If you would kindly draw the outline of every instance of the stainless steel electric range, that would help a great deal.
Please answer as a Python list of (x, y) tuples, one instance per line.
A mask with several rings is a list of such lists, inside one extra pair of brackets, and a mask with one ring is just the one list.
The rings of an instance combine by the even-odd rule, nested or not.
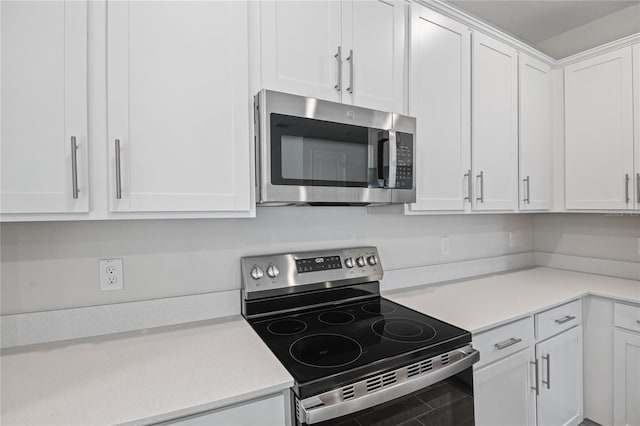
[(471, 347), (471, 333), (380, 297), (379, 284), (383, 271), (376, 247), (353, 248), (247, 257), (241, 259), (243, 314), (253, 328), (295, 379), (290, 398), (293, 424), (396, 425), (403, 424), (453, 426), (474, 425), (473, 406), (472, 365), (479, 360), (479, 353)]

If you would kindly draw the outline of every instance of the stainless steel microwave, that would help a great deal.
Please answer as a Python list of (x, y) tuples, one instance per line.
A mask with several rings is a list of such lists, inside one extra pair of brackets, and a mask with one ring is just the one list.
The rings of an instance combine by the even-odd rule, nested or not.
[(256, 174), (257, 178), (257, 204), (268, 205), (306, 204), (311, 205), (365, 205), (415, 202), (415, 136), (416, 122), (415, 118), (305, 97), (266, 90), (262, 90), (255, 97)]

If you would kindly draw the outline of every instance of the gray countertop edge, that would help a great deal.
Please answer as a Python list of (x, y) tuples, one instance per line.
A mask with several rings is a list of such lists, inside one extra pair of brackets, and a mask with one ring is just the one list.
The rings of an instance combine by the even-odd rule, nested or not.
[(290, 380), (274, 384), (268, 387), (247, 393), (210, 402), (211, 403), (202, 404), (175, 411), (168, 412), (145, 418), (119, 423), (120, 426), (141, 426), (167, 422), (177, 420), (186, 417), (205, 414), (210, 411), (228, 408), (233, 406), (251, 402), (253, 400), (268, 396), (277, 394), (293, 386), (294, 382), (293, 378)]

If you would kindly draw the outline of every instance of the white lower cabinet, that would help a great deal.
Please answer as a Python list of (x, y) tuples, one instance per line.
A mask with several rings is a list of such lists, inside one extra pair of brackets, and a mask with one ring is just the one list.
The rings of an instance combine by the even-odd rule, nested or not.
[(614, 340), (613, 349), (613, 391), (613, 408), (614, 426), (640, 426), (640, 307), (620, 304), (615, 303), (614, 320), (615, 327), (613, 335)]
[(185, 426), (227, 426), (231, 425), (238, 426), (280, 426), (288, 424), (286, 419), (287, 411), (285, 408), (285, 399), (283, 394), (278, 394), (242, 404), (175, 420), (171, 422), (163, 423), (167, 424)]
[(536, 424), (535, 413), (536, 402), (535, 379), (532, 374), (535, 357), (533, 348), (529, 348), (492, 364), (484, 367), (474, 372), (475, 426), (511, 426), (515, 425), (532, 426)]
[[(528, 425), (551, 426), (578, 425), (583, 419), (583, 360), (582, 327), (579, 323), (574, 327), (534, 344), (533, 331), (534, 320), (529, 317), (473, 336), (473, 343), (480, 352), (481, 360), (474, 369), (474, 404), (476, 425), (499, 426)], [(556, 315), (559, 310), (564, 311), (574, 304), (567, 304), (536, 315), (535, 321), (538, 325), (549, 315)]]
[(540, 426), (577, 425), (583, 420), (583, 395), (582, 384), (583, 380), (582, 357), (582, 327), (578, 326), (548, 339), (536, 345), (536, 353), (539, 369), (539, 388), (537, 419)]

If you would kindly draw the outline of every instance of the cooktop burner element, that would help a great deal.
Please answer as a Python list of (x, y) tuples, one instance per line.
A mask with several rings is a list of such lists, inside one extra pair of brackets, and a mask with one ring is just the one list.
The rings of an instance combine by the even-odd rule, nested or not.
[[(459, 337), (466, 341), (470, 338), (466, 332), (436, 319), (419, 313), (378, 296), (363, 301), (339, 304), (339, 306), (309, 308), (289, 315), (252, 319), (251, 325), (299, 383), (313, 382), (320, 378), (363, 366), (384, 359), (397, 357), (403, 354), (411, 354), (424, 348), (430, 354), (454, 348)], [(368, 312), (373, 306), (390, 313), (373, 314)]]
[(294, 359), (302, 364), (313, 367), (329, 368), (345, 366), (354, 362), (362, 355), (362, 348), (360, 344), (354, 340), (348, 337), (336, 334), (315, 334), (300, 338), (291, 345), (289, 352)]
[(433, 339), (438, 334), (432, 325), (418, 320), (407, 318), (388, 318), (378, 320), (373, 323), (371, 327), (374, 333), (384, 338), (400, 342), (419, 342), (423, 343)]
[(276, 321), (269, 324), (267, 330), (273, 334), (280, 335), (291, 335), (301, 333), (307, 329), (307, 325), (302, 321), (294, 319), (284, 319)]
[(333, 325), (346, 324), (350, 323), (356, 319), (354, 315), (348, 312), (340, 311), (327, 311), (329, 312), (324, 312), (318, 315), (318, 319), (322, 322), (326, 324)]
[(367, 303), (360, 308), (365, 312), (372, 314), (386, 314), (394, 312), (396, 309), (395, 307), (387, 303), (378, 301), (371, 303)]

